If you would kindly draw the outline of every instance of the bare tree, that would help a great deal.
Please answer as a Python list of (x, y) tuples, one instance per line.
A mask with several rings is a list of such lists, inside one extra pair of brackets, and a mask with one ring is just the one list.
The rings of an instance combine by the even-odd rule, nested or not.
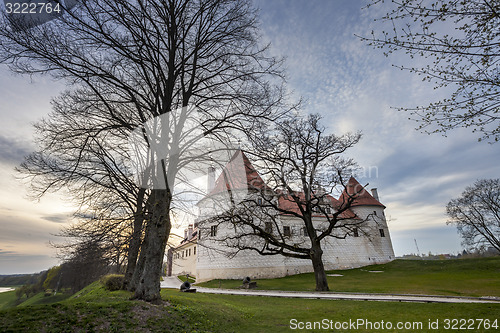
[(71, 251), (66, 253), (66, 257), (61, 265), (61, 268), (58, 273), (56, 286), (63, 288), (71, 288), (72, 292), (74, 293), (95, 281), (110, 271), (111, 263), (104, 254), (105, 251), (99, 242), (92, 241), (88, 243), (79, 243), (78, 246)]
[(125, 144), (134, 120), (128, 109), (118, 106), (113, 107), (123, 115), (129, 113), (129, 125), (125, 125), (108, 114), (97, 96), (91, 91), (81, 89), (73, 91), (67, 91), (58, 98), (53, 100), (53, 110), (49, 116), (35, 124), (37, 145), (39, 150), (27, 156), (25, 160), (18, 169), (24, 177), (29, 180), (34, 198), (38, 199), (48, 191), (66, 190), (72, 200), (79, 207), (75, 217), (83, 217), (80, 222), (62, 231), (61, 236), (75, 241), (55, 246), (65, 248), (78, 246), (82, 242), (88, 243), (91, 237), (100, 241), (105, 237), (116, 244), (107, 249), (121, 257), (122, 242), (127, 242), (128, 258), (127, 263), (126, 282), (130, 281), (136, 262), (142, 237), (144, 200), (146, 189), (139, 187), (133, 180), (127, 162), (129, 155)]
[[(322, 243), (326, 237), (344, 238), (362, 226), (365, 221), (357, 217), (350, 209), (351, 205), (364, 188), (360, 186), (347, 189), (347, 175), (353, 171), (355, 164), (352, 160), (344, 157), (345, 151), (355, 145), (361, 137), (360, 133), (350, 133), (339, 136), (325, 133), (325, 128), (321, 126), (319, 115), (311, 115), (304, 119), (295, 117), (277, 122), (274, 129), (268, 128), (253, 140), (253, 149), (247, 154), (254, 155), (265, 183), (255, 170), (249, 170), (249, 162), (245, 163), (246, 172), (251, 184), (248, 193), (238, 194), (233, 189), (229, 192), (231, 204), (221, 212), (200, 224), (200, 229), (207, 229), (206, 234), (211, 226), (220, 224), (215, 241), (233, 250), (233, 254), (243, 250), (257, 251), (260, 255), (282, 255), (288, 257), (311, 260), (316, 280), (316, 290), (325, 291), (329, 290), (322, 257), (323, 253)], [(289, 218), (299, 220), (300, 229), (306, 237), (291, 237), (291, 230), (283, 227), (283, 222)], [(337, 190), (345, 190), (338, 201), (329, 194)], [(234, 187), (228, 184), (242, 181), (225, 174), (229, 188)], [(220, 198), (213, 199), (220, 204)], [(222, 210), (219, 204), (216, 209)]]
[[(455, 90), (450, 97), (432, 103), (426, 106), (404, 109), (409, 111), (420, 124), (419, 129), (431, 128), (427, 132), (439, 132), (443, 133), (456, 128), (471, 128), (473, 132), (479, 132), (481, 136), (479, 140), (486, 139), (496, 143), (500, 138), (500, 118), (498, 114), (500, 106), (500, 78), (498, 67), (500, 56), (500, 5), (498, 1), (486, 0), (449, 1), (443, 0), (431, 0), (425, 1), (407, 0), (393, 1), (390, 10), (380, 21), (389, 23), (386, 31), (374, 32), (371, 37), (360, 37), (374, 47), (384, 49), (386, 55), (401, 50), (406, 52), (413, 59), (418, 57), (429, 58), (428, 64), (422, 67), (396, 66), (423, 76), (423, 80), (435, 83), (436, 88), (450, 88)], [(369, 7), (381, 4), (385, 1), (373, 0)]]
[(447, 213), (450, 218), (447, 224), (452, 224), (457, 226), (457, 231), (461, 235), (463, 240), (462, 244), (469, 248), (482, 248), (490, 246), (500, 252), (500, 179), (483, 179), (475, 182), (472, 186), (468, 186), (459, 198), (453, 199), (448, 203), (446, 209)]
[[(107, 118), (112, 119), (111, 128), (101, 128), (104, 133), (111, 129), (118, 128), (126, 132), (151, 120), (194, 105), (198, 113), (198, 126), (205, 135), (217, 138), (229, 129), (243, 130), (274, 117), (274, 110), (280, 105), (283, 95), (281, 61), (266, 55), (266, 47), (259, 46), (255, 11), (248, 0), (205, 0), (201, 1), (171, 0), (149, 1), (102, 0), (98, 1), (89, 0), (81, 2), (58, 19), (28, 29), (19, 22), (13, 22), (6, 16), (0, 24), (0, 60), (10, 65), (13, 71), (29, 75), (47, 73), (89, 93)], [(148, 185), (147, 190), (137, 193), (134, 214), (145, 223), (144, 237), (132, 284), (136, 297), (150, 301), (160, 300), (159, 285), (162, 263), (171, 225), (171, 211), (174, 183), (167, 181), (175, 178), (184, 163), (177, 153), (184, 150), (168, 148), (167, 155), (162, 156), (151, 146), (152, 138), (145, 134), (143, 140), (153, 154), (154, 163), (150, 176), (163, 186), (157, 187)], [(165, 125), (159, 135), (159, 142), (179, 141), (183, 138), (184, 122), (176, 118), (175, 128)], [(105, 151), (109, 147), (98, 141)]]
[(81, 248), (81, 244), (88, 244), (95, 243), (100, 245), (103, 259), (107, 261), (115, 273), (123, 273), (123, 267), (126, 262), (131, 238), (132, 231), (131, 224), (129, 219), (120, 219), (114, 220), (106, 219), (102, 217), (82, 217), (75, 223), (63, 228), (57, 235), (64, 238), (67, 242), (59, 243), (52, 243), (52, 246), (63, 252), (74, 252), (75, 249)]

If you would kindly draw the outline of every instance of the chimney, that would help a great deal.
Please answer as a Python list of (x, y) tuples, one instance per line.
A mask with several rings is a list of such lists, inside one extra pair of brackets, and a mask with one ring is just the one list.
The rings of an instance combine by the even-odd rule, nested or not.
[(313, 190), (317, 196), (317, 197), (321, 197), (326, 194), (326, 190), (320, 185), (316, 183), (313, 188)]
[(188, 231), (186, 228), (184, 231), (184, 239), (187, 239), (188, 235)]
[(193, 224), (189, 224), (187, 234), (187, 238), (190, 239), (191, 239), (193, 232)]
[(371, 189), (372, 195), (377, 201), (379, 201), (379, 197), (378, 195), (377, 188), (373, 188)]
[(208, 194), (214, 189), (215, 185), (215, 168), (212, 166), (211, 165), (208, 169), (207, 178), (208, 178), (207, 183), (207, 194)]

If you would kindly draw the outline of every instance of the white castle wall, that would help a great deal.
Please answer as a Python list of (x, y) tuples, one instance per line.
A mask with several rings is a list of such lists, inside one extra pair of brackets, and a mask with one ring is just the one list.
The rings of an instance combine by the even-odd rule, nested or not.
[[(213, 241), (206, 229), (199, 242), (196, 266), (196, 274), (198, 282), (214, 279), (241, 279), (247, 276), (254, 278), (272, 278), (307, 272), (312, 272), (312, 265), (310, 260), (284, 257), (280, 255), (264, 256), (254, 251), (243, 251), (233, 256), (229, 256), (225, 246)], [(359, 217), (366, 220), (360, 228), (359, 237), (348, 236), (344, 239), (337, 239), (330, 237), (325, 238), (322, 247), (324, 252), (323, 259), (326, 269), (340, 269), (353, 268), (372, 264), (389, 262), (395, 258), (389, 231), (385, 219), (382, 206), (359, 206), (351, 208)], [(281, 223), (292, 227), (292, 236), (299, 242), (308, 243), (307, 237), (299, 235), (303, 227), (301, 219), (283, 218)], [(386, 237), (381, 237), (379, 229), (383, 229)], [(219, 230), (218, 235), (225, 231)]]
[(198, 248), (198, 244), (194, 243), (187, 243), (175, 249), (173, 253), (172, 266), (172, 275), (176, 276), (188, 274), (192, 276), (197, 274), (196, 270), (198, 253), (197, 252)]

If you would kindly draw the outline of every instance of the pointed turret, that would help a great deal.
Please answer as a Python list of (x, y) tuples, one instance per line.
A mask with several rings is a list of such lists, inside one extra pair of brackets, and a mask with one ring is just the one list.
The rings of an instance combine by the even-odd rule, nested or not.
[(231, 190), (256, 189), (263, 189), (267, 187), (265, 183), (251, 163), (247, 156), (239, 149), (232, 157), (219, 176), (212, 191), (211, 190), (208, 196)]
[(351, 176), (344, 190), (339, 199), (339, 201), (343, 204), (347, 203), (349, 197), (354, 196), (354, 200), (352, 203), (351, 207), (360, 206), (379, 206), (385, 208), (385, 206), (372, 196), (355, 178)]

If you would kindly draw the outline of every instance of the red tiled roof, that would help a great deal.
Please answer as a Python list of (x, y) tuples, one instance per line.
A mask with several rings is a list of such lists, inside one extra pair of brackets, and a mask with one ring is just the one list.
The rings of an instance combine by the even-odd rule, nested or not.
[[(262, 190), (264, 189), (272, 191), (263, 180), (255, 169), (246, 155), (239, 149), (227, 164), (215, 183), (214, 189), (207, 195), (209, 196), (231, 190), (254, 189)], [(346, 185), (347, 193), (353, 195), (354, 193), (356, 197), (351, 207), (366, 205), (386, 207), (370, 195), (363, 186), (359, 184), (355, 178), (351, 177)], [(290, 196), (287, 200), (286, 196), (280, 195), (279, 200), (279, 207), (283, 209), (299, 213), (300, 211), (295, 201)], [(333, 208), (338, 210), (342, 205), (347, 203), (348, 196), (345, 189), (338, 200), (327, 194), (327, 196), (331, 203)], [(342, 217), (357, 217), (350, 209), (345, 211)], [(300, 196), (305, 196), (302, 192)]]
[(339, 199), (340, 204), (347, 204), (349, 196), (354, 196), (355, 199), (351, 205), (351, 207), (367, 205), (372, 206), (380, 206), (385, 208), (386, 207), (373, 197), (355, 178), (351, 176), (344, 190)]
[(231, 190), (254, 189), (265, 189), (267, 186), (244, 153), (240, 150), (238, 150), (227, 164), (215, 183), (214, 189), (209, 194), (208, 196)]
[(184, 245), (189, 243), (193, 243), (197, 242), (198, 238), (198, 230), (194, 230), (190, 238), (184, 238), (178, 245), (174, 247), (176, 249), (183, 246)]
[[(295, 200), (290, 196), (280, 195), (278, 199), (278, 206), (280, 209), (295, 213), (301, 215), (300, 210)], [(338, 210), (340, 207), (340, 202), (334, 198), (330, 195), (326, 195), (326, 198), (330, 201), (332, 209)], [(342, 218), (356, 218), (356, 214), (349, 209), (345, 210), (340, 216)], [(324, 217), (324, 213), (314, 213), (313, 211), (312, 217)], [(301, 202), (305, 201), (304, 195), (301, 191), (301, 193), (297, 193)], [(287, 214), (284, 211), (283, 214)]]
[[(339, 200), (336, 199), (330, 195), (327, 195), (327, 197), (330, 201), (333, 207), (338, 210), (339, 209), (341, 208), (341, 204)], [(343, 218), (355, 218), (357, 217), (355, 213), (349, 208), (350, 209), (345, 210), (340, 216)]]

